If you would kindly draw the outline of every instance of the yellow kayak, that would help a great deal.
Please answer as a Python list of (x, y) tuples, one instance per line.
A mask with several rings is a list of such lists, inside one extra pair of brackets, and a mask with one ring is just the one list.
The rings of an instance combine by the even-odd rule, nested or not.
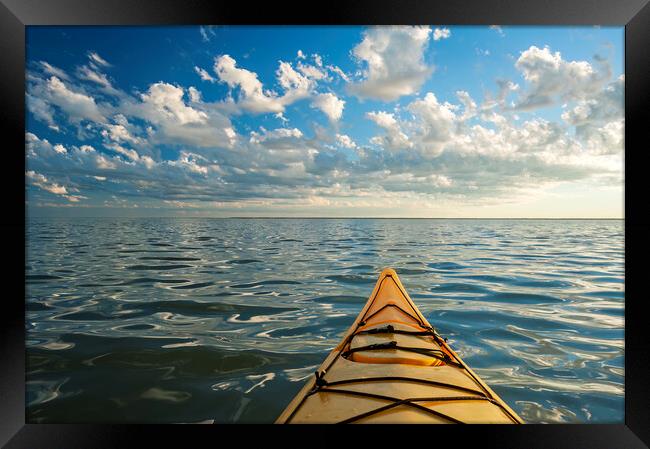
[(276, 423), (510, 423), (523, 423), (520, 417), (475, 374), (446, 343), (419, 311), (407, 293), (394, 269), (385, 269), (381, 274), (367, 303), (341, 342), (328, 356), (320, 367), (277, 419)]

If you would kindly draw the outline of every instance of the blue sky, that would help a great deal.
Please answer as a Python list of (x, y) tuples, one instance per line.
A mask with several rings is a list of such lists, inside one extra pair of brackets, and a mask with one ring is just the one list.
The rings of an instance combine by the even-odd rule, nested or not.
[(27, 77), (26, 182), (29, 215), (98, 216), (381, 216), (454, 217), (623, 217), (623, 88), (623, 28), (585, 27), (504, 27), (492, 26), (370, 27), (221, 26), (209, 27), (31, 27), (27, 29)]

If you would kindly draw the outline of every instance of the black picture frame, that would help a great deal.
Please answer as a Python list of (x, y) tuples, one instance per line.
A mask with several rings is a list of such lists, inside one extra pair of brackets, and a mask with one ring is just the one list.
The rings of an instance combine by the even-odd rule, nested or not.
[[(650, 399), (648, 382), (650, 346), (643, 307), (645, 298), (643, 281), (649, 245), (650, 223), (648, 208), (645, 156), (650, 149), (643, 132), (650, 122), (650, 7), (647, 0), (546, 0), (542, 1), (502, 0), (393, 1), (385, 0), (329, 1), (309, 10), (306, 2), (226, 2), (155, 0), (128, 1), (74, 0), (0, 0), (0, 120), (7, 128), (1, 139), (4, 170), (0, 179), (5, 207), (0, 222), (5, 252), (4, 293), (0, 346), (1, 375), (0, 398), (0, 443), (12, 448), (25, 447), (71, 448), (128, 447), (139, 445), (195, 445), (204, 438), (207, 444), (218, 444), (232, 437), (248, 445), (254, 437), (270, 444), (276, 439), (302, 445), (311, 443), (333, 444), (336, 433), (321, 428), (269, 426), (254, 432), (233, 431), (226, 437), (222, 426), (50, 425), (25, 424), (25, 334), (24, 289), (25, 233), (24, 143), (25, 122), (25, 27), (31, 25), (157, 25), (202, 24), (318, 24), (571, 25), (625, 25), (625, 292), (625, 425), (565, 425), (475, 426), (462, 430), (444, 426), (419, 428), (414, 436), (411, 429), (380, 427), (371, 433), (363, 430), (353, 437), (374, 438), (386, 445), (383, 439), (403, 432), (410, 439), (403, 444), (438, 444), (463, 442), (471, 436), (477, 444), (505, 447), (542, 447), (635, 448), (650, 445)], [(286, 434), (300, 429), (300, 436), (288, 439)]]

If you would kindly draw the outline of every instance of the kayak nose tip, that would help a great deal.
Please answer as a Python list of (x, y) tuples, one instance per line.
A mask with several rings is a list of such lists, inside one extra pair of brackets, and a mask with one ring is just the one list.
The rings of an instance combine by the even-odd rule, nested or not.
[(388, 267), (383, 269), (380, 275), (380, 277), (389, 276), (397, 276), (397, 274), (395, 270), (392, 268)]

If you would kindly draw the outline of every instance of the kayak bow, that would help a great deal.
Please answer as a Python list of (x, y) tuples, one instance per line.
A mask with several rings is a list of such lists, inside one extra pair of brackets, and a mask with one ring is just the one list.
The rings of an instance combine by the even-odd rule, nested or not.
[(448, 345), (420, 312), (406, 292), (396, 272), (391, 268), (383, 270), (367, 303), (341, 342), (328, 356), (320, 367), (277, 419), (277, 423), (523, 423), (520, 417), (479, 378)]

